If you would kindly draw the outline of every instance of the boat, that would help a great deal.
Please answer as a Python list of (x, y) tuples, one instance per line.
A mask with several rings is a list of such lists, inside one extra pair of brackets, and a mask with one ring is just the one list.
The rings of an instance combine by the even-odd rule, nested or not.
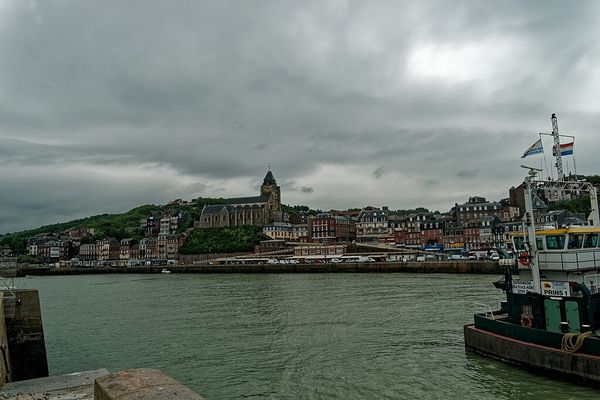
[(171, 271), (165, 268), (161, 270), (161, 273), (164, 274), (170, 274), (171, 272)]
[[(477, 303), (473, 323), (464, 326), (464, 343), (467, 350), (536, 371), (573, 381), (577, 381), (600, 387), (600, 226), (596, 188), (590, 182), (565, 180), (536, 180), (538, 169), (529, 168), (529, 173), (525, 180), (525, 212), (523, 220), (524, 230), (513, 233), (514, 258), (500, 261), (505, 268), (504, 279), (493, 284), (505, 292), (506, 298), (497, 310), (485, 304)], [(591, 211), (587, 224), (583, 226), (547, 227), (536, 228), (532, 200), (533, 193), (544, 188), (576, 192), (589, 192)]]

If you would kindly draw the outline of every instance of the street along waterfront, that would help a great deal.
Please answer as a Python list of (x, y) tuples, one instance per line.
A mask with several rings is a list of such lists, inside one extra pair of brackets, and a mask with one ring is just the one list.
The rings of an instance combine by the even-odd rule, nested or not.
[(104, 367), (112, 371), (135, 367), (158, 367), (209, 399), (264, 398), (284, 399), (313, 398), (431, 399), (436, 398), (519, 399), (534, 396), (549, 399), (596, 399), (600, 392), (522, 371), (501, 363), (465, 353), (461, 326), (472, 319), (472, 303), (476, 300), (495, 305), (502, 294), (489, 289), (494, 277), (489, 275), (374, 274), (360, 274), (160, 275), (98, 275), (24, 278), (23, 283), (40, 291), (50, 374), (57, 374)]

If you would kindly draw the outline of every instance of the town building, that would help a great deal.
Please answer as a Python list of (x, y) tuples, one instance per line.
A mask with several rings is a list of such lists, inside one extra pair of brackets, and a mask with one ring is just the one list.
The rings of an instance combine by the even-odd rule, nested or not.
[(11, 256), (12, 252), (10, 246), (6, 245), (0, 245), (0, 257), (7, 257)]
[(163, 213), (160, 219), (159, 230), (159, 235), (168, 235), (175, 234), (179, 228), (183, 227), (192, 219), (189, 213), (185, 211), (170, 210)]
[(160, 231), (160, 223), (162, 217), (162, 213), (157, 211), (152, 213), (152, 214), (145, 218), (140, 218), (140, 229), (144, 235), (144, 236), (149, 237), (156, 236)]
[(389, 226), (393, 233), (395, 243), (410, 247), (418, 247), (422, 248), (435, 246), (440, 248), (443, 246), (444, 228), (444, 222), (439, 215), (435, 215), (432, 213), (413, 213), (403, 217), (395, 216), (388, 216), (388, 222)]
[(555, 228), (561, 228), (571, 226), (582, 226), (587, 223), (585, 214), (581, 213), (573, 213), (564, 209), (562, 210), (556, 210), (539, 213), (534, 213), (534, 218), (536, 226), (551, 226)]
[(99, 254), (100, 252), (99, 247), (95, 242), (90, 244), (81, 244), (79, 248), (79, 255), (78, 257), (80, 261), (85, 266), (91, 265), (91, 263), (96, 262), (99, 258)]
[(37, 247), (37, 256), (40, 261), (47, 263), (54, 263), (65, 260), (70, 260), (74, 254), (74, 250), (73, 242), (69, 240), (63, 240), (57, 239), (55, 240), (48, 240), (38, 244)]
[(469, 198), (468, 202), (460, 205), (456, 203), (453, 210), (457, 221), (467, 221), (490, 216), (500, 218), (502, 217), (502, 207), (500, 203), (496, 202), (488, 202), (484, 197), (474, 196)]
[(98, 251), (98, 261), (102, 261), (117, 260), (120, 258), (120, 243), (116, 239), (112, 238), (108, 238), (101, 240), (97, 241)]
[(370, 207), (367, 207), (360, 212), (356, 226), (356, 236), (358, 242), (376, 242), (388, 240), (393, 240), (393, 236), (388, 226), (388, 214), (389, 212), (387, 207), (382, 207), (382, 209)]
[(346, 253), (347, 248), (346, 245), (343, 245), (323, 245), (303, 246), (299, 246), (294, 249), (294, 256), (340, 256)]
[(519, 207), (508, 205), (506, 205), (502, 207), (502, 215), (500, 219), (503, 222), (509, 222), (517, 220), (521, 216), (521, 212), (519, 208)]
[(440, 219), (435, 218), (433, 215), (429, 215), (427, 219), (421, 221), (419, 229), (421, 234), (420, 243), (423, 248), (429, 248), (436, 247), (440, 249), (443, 247), (444, 235), (444, 222)]
[(464, 223), (464, 238), (465, 246), (466, 250), (475, 250), (480, 248), (480, 226), (481, 220), (469, 220)]
[(512, 222), (503, 222), (499, 223), (495, 226), (493, 230), (494, 234), (494, 241), (500, 245), (497, 247), (503, 248), (509, 250), (513, 250), (512, 236), (515, 232), (524, 231), (523, 221), (514, 221)]
[(274, 222), (263, 227), (263, 234), (271, 238), (271, 239), (288, 241), (301, 242), (306, 242), (307, 234), (307, 224), (293, 224), (285, 222)]
[(122, 239), (120, 242), (120, 252), (119, 259), (122, 263), (123, 265), (127, 265), (127, 264), (130, 259), (134, 259), (132, 256), (132, 247), (136, 244), (138, 244), (138, 241), (130, 238), (126, 239)]
[(346, 242), (350, 241), (351, 237), (351, 223), (350, 219), (344, 216), (332, 215), (329, 213), (321, 213), (308, 218), (308, 241), (315, 243), (330, 243), (330, 244)]
[(260, 253), (264, 253), (273, 252), (285, 249), (286, 245), (286, 240), (263, 240), (258, 243), (255, 247), (255, 253), (259, 254)]
[(461, 251), (465, 250), (465, 228), (463, 224), (456, 221), (446, 221), (444, 229), (444, 237), (443, 239), (444, 249), (448, 251)]

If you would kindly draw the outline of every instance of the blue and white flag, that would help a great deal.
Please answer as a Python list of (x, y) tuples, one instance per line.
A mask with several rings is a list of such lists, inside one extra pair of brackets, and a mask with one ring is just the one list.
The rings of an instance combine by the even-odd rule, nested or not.
[(537, 141), (525, 151), (521, 158), (524, 158), (528, 156), (536, 154), (543, 153), (543, 148), (541, 138)]

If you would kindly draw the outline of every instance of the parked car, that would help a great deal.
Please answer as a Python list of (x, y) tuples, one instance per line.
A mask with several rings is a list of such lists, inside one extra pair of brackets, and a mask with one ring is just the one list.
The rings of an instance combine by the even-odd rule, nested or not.
[(376, 262), (374, 261), (376, 260), (371, 257), (361, 256), (355, 261), (358, 262)]
[(270, 259), (265, 262), (268, 264), (279, 264), (279, 261), (276, 259)]
[(332, 263), (342, 263), (342, 260), (338, 258), (334, 258), (329, 261)]

